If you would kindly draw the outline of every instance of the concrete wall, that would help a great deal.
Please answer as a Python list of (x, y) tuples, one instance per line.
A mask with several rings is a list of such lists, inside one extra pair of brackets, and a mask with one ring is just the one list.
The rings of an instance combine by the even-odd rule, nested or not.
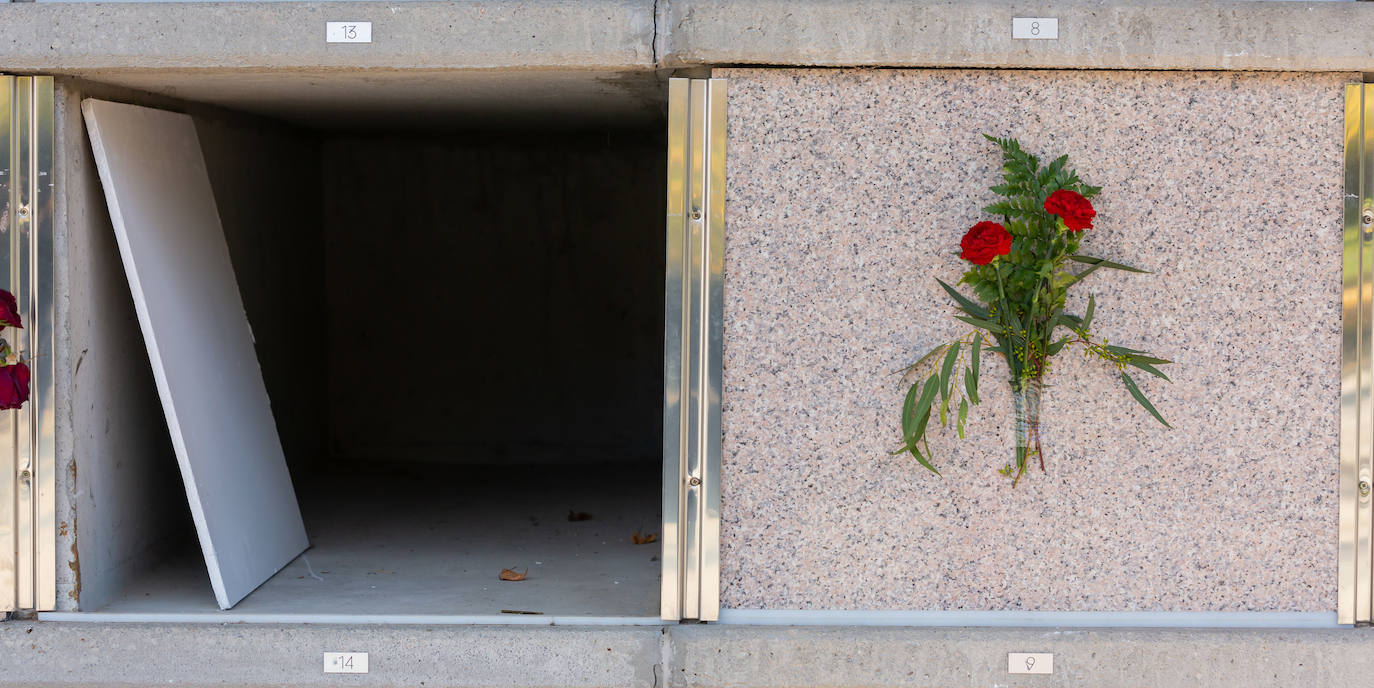
[[(1339, 398), (1343, 85), (1359, 78), (1340, 74), (720, 69), (729, 82), (722, 544), (723, 606), (732, 608), (1331, 611), (1335, 609)], [(971, 412), (968, 441), (937, 431), (931, 439), (943, 479), (888, 451), (899, 444), (898, 415), (905, 388), (891, 372), (964, 331), (934, 279), (956, 282), (964, 266), (954, 254), (965, 229), (982, 218), (1001, 160), (982, 133), (1015, 137), (1047, 159), (1066, 152), (1087, 181), (1105, 187), (1083, 251), (1152, 269), (1153, 275), (1095, 274), (1074, 291), (1069, 308), (1081, 310), (1090, 292), (1098, 300), (1094, 331), (1114, 343), (1153, 350), (1173, 360), (1171, 385), (1149, 378), (1141, 385), (1175, 427), (1166, 431), (1134, 405), (1112, 370), (1069, 353), (1054, 360), (1044, 410), (1048, 473), (1032, 472), (1015, 491), (996, 471), (1012, 458), (1011, 419), (1005, 366), (985, 355), (982, 405)]]
[(330, 454), (341, 458), (469, 462), (530, 462), (657, 460), (661, 444), (663, 146), (659, 137), (627, 131), (572, 135), (532, 134), (331, 138), (323, 150), (328, 271), (328, 391)]

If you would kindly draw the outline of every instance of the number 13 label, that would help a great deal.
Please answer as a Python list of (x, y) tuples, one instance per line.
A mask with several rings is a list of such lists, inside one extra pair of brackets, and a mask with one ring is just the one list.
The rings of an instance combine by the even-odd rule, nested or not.
[(326, 22), (326, 43), (372, 43), (372, 22)]
[(1013, 39), (1058, 39), (1058, 25), (1057, 18), (1035, 17), (1030, 18), (1022, 17), (1013, 17), (1012, 34)]

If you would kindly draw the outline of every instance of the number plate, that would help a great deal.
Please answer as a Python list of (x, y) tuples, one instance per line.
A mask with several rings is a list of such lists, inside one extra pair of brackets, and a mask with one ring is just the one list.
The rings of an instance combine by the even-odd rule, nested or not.
[(324, 652), (323, 657), (323, 670), (325, 674), (338, 673), (357, 673), (364, 674), (368, 673), (368, 653), (362, 652)]
[(372, 43), (372, 22), (326, 22), (326, 43)]
[(1013, 18), (1012, 33), (1013, 39), (1058, 39), (1058, 29), (1057, 18), (1035, 17), (1029, 18), (1018, 17)]
[(1053, 653), (1008, 653), (1008, 673), (1013, 674), (1053, 674)]

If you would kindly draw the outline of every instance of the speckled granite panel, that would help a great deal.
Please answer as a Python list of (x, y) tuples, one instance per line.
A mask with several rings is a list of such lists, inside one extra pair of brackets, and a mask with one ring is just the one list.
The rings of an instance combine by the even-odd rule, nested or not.
[[(1244, 73), (737, 69), (723, 71), (729, 80), (722, 559), (723, 605), (728, 608), (1329, 611), (1335, 609), (1339, 397), (1343, 85), (1356, 75)], [(1032, 151), (1049, 157), (1066, 152), (1087, 182), (1105, 187), (1084, 251), (1153, 269), (1154, 275), (1098, 272), (1079, 287), (1072, 308), (1097, 295), (1096, 333), (1174, 359), (1172, 386), (1143, 375), (1142, 387), (1176, 428), (1166, 431), (1137, 407), (1105, 365), (1070, 354), (1057, 357), (1044, 405), (1049, 473), (1033, 472), (1015, 491), (994, 471), (1012, 456), (1010, 396), (1001, 362), (986, 356), (982, 405), (971, 412), (969, 441), (937, 433), (931, 443), (945, 477), (933, 477), (906, 456), (891, 456), (904, 388), (890, 372), (962, 331), (934, 278), (957, 281), (963, 267), (953, 253), (964, 230), (983, 215), (1001, 160), (979, 133), (1017, 136)]]

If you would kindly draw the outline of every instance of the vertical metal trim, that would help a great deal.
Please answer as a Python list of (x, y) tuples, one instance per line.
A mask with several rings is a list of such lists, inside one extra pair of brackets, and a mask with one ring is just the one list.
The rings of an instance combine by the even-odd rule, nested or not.
[(690, 121), (688, 157), (688, 216), (686, 232), (688, 237), (685, 259), (688, 278), (685, 310), (690, 314), (684, 324), (686, 338), (684, 346), (689, 352), (685, 378), (687, 385), (687, 420), (688, 434), (684, 494), (686, 520), (683, 537), (685, 547), (683, 597), (684, 618), (698, 618), (700, 605), (701, 489), (703, 447), (702, 442), (704, 374), (703, 346), (705, 321), (702, 316), (706, 306), (703, 243), (706, 235), (705, 222), (706, 149), (703, 145), (706, 116), (706, 82), (700, 79), (694, 79), (689, 83), (690, 93), (688, 108)]
[(27, 303), (26, 348), (30, 356), (32, 392), (28, 408), (34, 470), (35, 507), (34, 582), (34, 610), (51, 612), (56, 606), (57, 529), (56, 524), (56, 477), (57, 467), (55, 447), (56, 412), (55, 395), (55, 337), (56, 333), (54, 248), (55, 180), (54, 160), (55, 138), (54, 80), (50, 77), (34, 77), (31, 82), (33, 107), (31, 136), (32, 144), (32, 230), (26, 238), (31, 269), (26, 286), (31, 297)]
[(51, 77), (0, 77), (0, 147), (4, 209), (0, 216), (0, 285), (13, 293), (26, 327), (5, 333), (17, 354), (30, 361), (32, 395), (23, 409), (0, 413), (0, 437), (8, 438), (9, 445), (0, 462), (0, 552), (0, 609), (53, 610), (56, 602), (55, 439), (54, 319), (55, 315), (53, 247), (54, 175), (54, 86)]
[(702, 427), (702, 485), (700, 598), (699, 619), (710, 622), (718, 619), (720, 604), (719, 534), (720, 530), (720, 478), (722, 433), (721, 416), (723, 337), (723, 277), (725, 206), (727, 80), (711, 78), (708, 82), (708, 99), (703, 146), (706, 150), (706, 229), (703, 248), (707, 294), (703, 307), (702, 320), (706, 328), (701, 354), (704, 370), (703, 391), (704, 417)]
[(661, 618), (672, 621), (682, 618), (682, 582), (681, 567), (684, 558), (680, 530), (685, 521), (681, 496), (684, 471), (686, 430), (682, 399), (685, 350), (683, 345), (685, 293), (683, 261), (685, 247), (686, 165), (686, 148), (689, 124), (687, 115), (688, 85), (686, 79), (670, 79), (669, 89), (666, 224), (664, 354), (663, 479), (661, 581)]
[(1337, 614), (1339, 624), (1369, 624), (1374, 618), (1374, 507), (1369, 488), (1374, 479), (1374, 257), (1374, 126), (1374, 96), (1366, 85), (1350, 85), (1346, 91), (1345, 132), (1345, 182), (1343, 248), (1341, 439)]
[[(33, 149), (34, 110), (32, 77), (16, 77), (11, 113), (12, 189), (14, 216), (10, 233), (10, 281), (8, 287), (15, 297), (21, 314), (25, 316), (26, 324), (32, 326), (31, 310), (27, 306), (32, 300), (31, 288), (32, 261), (28, 251), (29, 238), (33, 231), (33, 192), (36, 174)], [(30, 415), (31, 404), (9, 413), (14, 417), (14, 448), (18, 473), (16, 484), (17, 505), (16, 512), (17, 555), (16, 578), (18, 589), (18, 606), (23, 609), (35, 608), (36, 576), (36, 522), (37, 504), (34, 474), (36, 467), (33, 454)], [(11, 330), (8, 334), (17, 353), (22, 357), (31, 356), (25, 332)]]
[(1343, 250), (1341, 401), (1341, 428), (1339, 482), (1338, 602), (1337, 607), (1338, 624), (1356, 623), (1356, 596), (1355, 591), (1358, 490), (1360, 363), (1360, 295), (1361, 271), (1359, 247), (1361, 239), (1361, 208), (1360, 187), (1363, 99), (1363, 85), (1350, 83), (1345, 89), (1345, 178)]
[(661, 616), (666, 619), (717, 619), (719, 610), (720, 422), (724, 232), (725, 123), (725, 80), (670, 79), (668, 160), (667, 257), (665, 272), (664, 460), (664, 529)]
[[(1374, 240), (1374, 223), (1366, 227), (1362, 221), (1358, 244), (1360, 273), (1359, 286), (1359, 311), (1357, 320), (1359, 343), (1358, 359), (1359, 377), (1358, 409), (1359, 421), (1357, 478), (1366, 483), (1374, 479), (1374, 372), (1374, 359), (1371, 355), (1371, 309), (1374, 305)], [(1359, 497), (1356, 514), (1357, 533), (1356, 538), (1355, 599), (1357, 623), (1368, 623), (1371, 619), (1371, 595), (1374, 591), (1374, 580), (1371, 576), (1372, 555), (1370, 526), (1374, 521), (1374, 512), (1369, 494)], [(1374, 122), (1374, 100), (1366, 86), (1362, 95), (1360, 162), (1360, 192), (1361, 214), (1372, 211), (1371, 201), (1374, 197), (1374, 176), (1370, 158), (1374, 151), (1374, 130), (1368, 125)]]
[[(0, 612), (12, 611), (18, 608), (17, 554), (18, 544), (16, 531), (18, 466), (12, 440), (14, 434), (13, 415), (0, 412)], [(0, 76), (0, 285), (10, 284), (10, 239), (15, 218), (13, 174), (13, 119), (12, 115), (15, 78), (10, 76)]]

